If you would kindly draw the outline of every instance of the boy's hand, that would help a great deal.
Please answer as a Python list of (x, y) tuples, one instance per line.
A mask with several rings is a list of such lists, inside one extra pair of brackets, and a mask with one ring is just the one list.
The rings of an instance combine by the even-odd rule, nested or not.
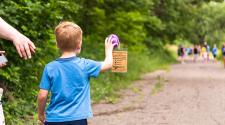
[(105, 40), (105, 56), (106, 56), (102, 66), (101, 68), (101, 72), (103, 72), (112, 68), (113, 59), (112, 55), (113, 47), (114, 49), (114, 44), (112, 44), (112, 42), (111, 37), (107, 37)]
[(105, 40), (105, 48), (106, 56), (109, 54), (111, 54), (114, 47), (114, 43), (113, 45), (112, 42), (111, 37), (107, 37)]
[(38, 118), (41, 123), (44, 124), (45, 120), (45, 114), (44, 113), (42, 114), (38, 113)]

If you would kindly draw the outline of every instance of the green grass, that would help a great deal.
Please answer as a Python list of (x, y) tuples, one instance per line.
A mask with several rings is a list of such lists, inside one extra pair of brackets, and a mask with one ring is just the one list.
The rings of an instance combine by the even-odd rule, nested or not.
[(104, 74), (101, 74), (99, 78), (91, 80), (91, 94), (93, 103), (97, 103), (103, 100), (109, 103), (115, 103), (118, 99), (121, 96), (118, 94), (119, 90), (127, 88), (136, 80), (138, 80), (142, 74), (160, 69), (168, 69), (170, 65), (171, 64), (176, 62), (174, 58), (171, 53), (171, 52), (164, 50), (160, 50), (162, 51), (155, 51), (152, 53), (146, 54), (148, 53), (129, 53), (128, 51), (128, 72), (126, 73), (114, 73), (108, 72)]
[(162, 90), (165, 84), (165, 79), (161, 78), (163, 77), (158, 76), (157, 79), (157, 81), (155, 85), (151, 91), (152, 96), (153, 95), (157, 93)]

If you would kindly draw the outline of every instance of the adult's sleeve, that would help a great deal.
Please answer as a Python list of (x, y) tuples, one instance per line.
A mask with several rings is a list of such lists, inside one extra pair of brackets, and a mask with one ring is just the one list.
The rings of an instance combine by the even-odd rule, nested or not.
[(40, 89), (49, 90), (50, 90), (50, 82), (51, 84), (50, 79), (48, 73), (47, 67), (45, 67), (42, 75), (41, 81), (39, 87)]
[(86, 70), (89, 77), (95, 77), (96, 78), (100, 73), (102, 65), (102, 62), (100, 62), (88, 59), (85, 59)]

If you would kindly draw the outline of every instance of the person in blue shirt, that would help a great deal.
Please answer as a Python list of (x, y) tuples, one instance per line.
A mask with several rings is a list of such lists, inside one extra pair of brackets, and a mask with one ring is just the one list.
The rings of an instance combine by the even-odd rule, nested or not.
[[(82, 40), (82, 31), (79, 26), (72, 22), (61, 22), (55, 29), (55, 33), (57, 45), (61, 53), (61, 57), (47, 64), (44, 69), (39, 87), (40, 87), (38, 98), (38, 118), (43, 124), (48, 125), (87, 125), (87, 119), (93, 116), (91, 109), (90, 90), (90, 77), (97, 77), (100, 73), (105, 71), (111, 69), (113, 60), (112, 56), (113, 46), (111, 39), (107, 37), (105, 41), (105, 60), (101, 62), (96, 61), (88, 59), (76, 57), (81, 52)], [(46, 101), (49, 91), (51, 94), (51, 100), (45, 112)]]
[(218, 51), (216, 44), (214, 44), (214, 46), (212, 50), (212, 52), (214, 59), (216, 59)]

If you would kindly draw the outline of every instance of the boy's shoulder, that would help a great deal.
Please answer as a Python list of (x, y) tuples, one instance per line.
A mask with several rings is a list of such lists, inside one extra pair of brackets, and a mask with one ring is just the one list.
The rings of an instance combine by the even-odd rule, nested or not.
[[(61, 64), (60, 63), (60, 62), (64, 62), (71, 59), (66, 58), (58, 58), (46, 64), (46, 66), (53, 66)], [(80, 62), (85, 62), (86, 59), (84, 58), (76, 57), (76, 58), (71, 61), (73, 62), (77, 62), (75, 63)]]
[(52, 61), (46, 64), (46, 67), (54, 67), (58, 65), (57, 61), (55, 60), (53, 61)]
[(52, 61), (46, 64), (44, 69), (48, 72), (53, 71), (55, 71), (56, 67), (60, 66), (56, 63), (58, 62), (54, 60), (55, 61)]
[(87, 67), (85, 66), (98, 62), (96, 61), (91, 59), (83, 58), (79, 58), (79, 57), (73, 62), (76, 64), (80, 66), (81, 67)]
[[(91, 63), (93, 63), (97, 62), (97, 61), (90, 59), (86, 58), (76, 57), (75, 59), (71, 61), (71, 62), (80, 66), (83, 67)], [(50, 68), (54, 68), (60, 66), (60, 61), (57, 59), (52, 61), (48, 63), (47, 63), (45, 67)]]

